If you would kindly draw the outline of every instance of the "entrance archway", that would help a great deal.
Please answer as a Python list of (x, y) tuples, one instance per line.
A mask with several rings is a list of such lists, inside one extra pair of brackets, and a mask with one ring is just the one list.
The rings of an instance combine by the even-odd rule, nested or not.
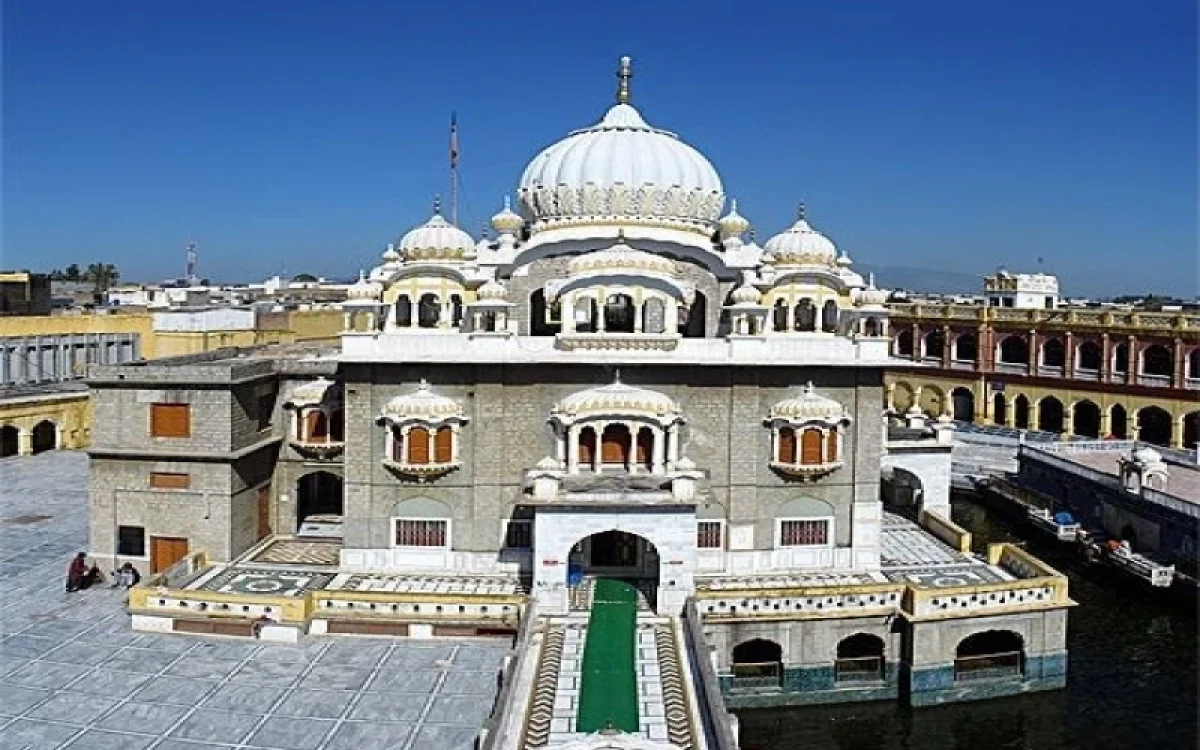
[(1052, 396), (1047, 396), (1040, 401), (1037, 429), (1046, 432), (1060, 433), (1064, 431), (1064, 408), (1062, 402)]
[(1126, 409), (1120, 404), (1116, 404), (1111, 407), (1110, 414), (1110, 428), (1109, 433), (1111, 437), (1118, 439), (1128, 439), (1128, 418)]
[(916, 515), (920, 509), (924, 494), (924, 489), (922, 481), (916, 474), (902, 468), (892, 467), (890, 479), (885, 473), (882, 487), (884, 500), (895, 509), (907, 515)]
[(18, 455), (19, 449), (19, 429), (11, 424), (0, 428), (0, 458), (14, 456)]
[(993, 409), (994, 413), (993, 420), (994, 424), (1002, 426), (1006, 425), (1007, 421), (1007, 403), (1003, 393), (996, 393), (993, 397)]
[(622, 580), (634, 586), (643, 594), (650, 605), (655, 607), (660, 574), (660, 557), (654, 544), (640, 535), (615, 529), (611, 529), (587, 536), (576, 543), (571, 549), (568, 561), (568, 584), (572, 586), (584, 585), (589, 578), (612, 578)]
[(952, 398), (953, 418), (957, 421), (970, 423), (974, 421), (975, 403), (975, 398), (973, 392), (968, 388), (955, 388), (952, 392)]
[(734, 689), (750, 689), (777, 686), (782, 682), (782, 647), (774, 641), (756, 638), (739, 644), (733, 648), (731, 656), (732, 685)]
[(32, 431), (31, 450), (33, 454), (41, 453), (47, 451), (54, 450), (58, 447), (57, 442), (57, 427), (52, 421), (45, 420), (35, 425)]
[(1101, 412), (1099, 406), (1090, 401), (1085, 400), (1079, 402), (1074, 406), (1072, 422), (1072, 432), (1076, 435), (1095, 438), (1100, 437)]
[(296, 496), (298, 529), (302, 528), (306, 522), (332, 526), (340, 525), (344, 507), (343, 498), (343, 478), (329, 472), (319, 471), (302, 476), (297, 482)]
[(1029, 429), (1030, 425), (1029, 421), (1030, 409), (1029, 400), (1024, 394), (1020, 394), (1015, 398), (1013, 403), (1014, 419), (1014, 426), (1019, 429)]

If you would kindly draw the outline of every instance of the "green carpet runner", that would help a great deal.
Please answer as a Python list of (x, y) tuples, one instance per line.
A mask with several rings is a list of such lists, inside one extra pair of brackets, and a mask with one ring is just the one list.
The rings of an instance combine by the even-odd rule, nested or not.
[(637, 683), (635, 669), (637, 592), (633, 586), (618, 580), (598, 579), (595, 584), (594, 596), (583, 654), (576, 731), (590, 733), (610, 727), (631, 733), (639, 731)]

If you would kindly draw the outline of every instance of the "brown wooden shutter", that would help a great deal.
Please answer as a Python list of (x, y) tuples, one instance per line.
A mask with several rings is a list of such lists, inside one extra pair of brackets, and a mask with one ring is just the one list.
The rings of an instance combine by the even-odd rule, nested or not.
[(590, 428), (586, 428), (581, 431), (579, 442), (578, 460), (581, 465), (589, 467), (593, 464), (596, 444), (596, 435), (594, 429)]
[(796, 461), (796, 442), (795, 431), (790, 427), (782, 427), (779, 432), (777, 460), (781, 463), (794, 464)]
[(190, 406), (186, 404), (151, 404), (151, 435), (156, 437), (185, 438), (190, 436)]
[(601, 450), (601, 459), (604, 464), (625, 464), (628, 456), (630, 437), (629, 429), (622, 425), (609, 425), (603, 432)]
[(150, 487), (160, 489), (188, 489), (190, 486), (190, 475), (185, 473), (176, 473), (154, 472), (150, 474)]
[(325, 441), (328, 437), (328, 420), (325, 414), (318, 409), (312, 409), (306, 414), (307, 434), (308, 441)]
[(838, 461), (838, 435), (836, 430), (830, 430), (826, 437), (826, 453), (825, 462), (830, 463)]
[(439, 427), (436, 433), (435, 439), (434, 462), (441, 464), (450, 463), (453, 459), (453, 431), (451, 427), (447, 426)]
[(407, 463), (414, 465), (421, 465), (430, 463), (429, 434), (426, 428), (420, 427), (414, 427), (408, 432), (407, 449)]
[(822, 439), (821, 432), (814, 428), (810, 428), (803, 431), (801, 439), (801, 456), (800, 463), (806, 465), (814, 465), (822, 463), (821, 456), (821, 447)]

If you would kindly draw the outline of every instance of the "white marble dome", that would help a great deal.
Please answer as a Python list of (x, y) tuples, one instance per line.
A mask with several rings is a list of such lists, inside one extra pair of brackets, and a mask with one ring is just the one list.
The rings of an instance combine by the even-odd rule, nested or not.
[(756, 288), (749, 284), (744, 284), (734, 289), (731, 295), (731, 299), (734, 304), (741, 305), (759, 305), (762, 299), (762, 293)]
[(815, 387), (810, 381), (799, 396), (778, 402), (771, 408), (770, 415), (771, 420), (782, 420), (795, 423), (822, 422), (832, 425), (847, 420), (847, 414), (844, 406), (835, 400), (816, 393)]
[(607, 249), (589, 252), (573, 258), (568, 265), (569, 275), (576, 276), (594, 274), (602, 272), (650, 272), (674, 276), (677, 272), (677, 265), (672, 259), (633, 248), (623, 242), (619, 242)]
[[(519, 182), (519, 195), (523, 205), (535, 221), (535, 228), (608, 219), (629, 223), (656, 223), (710, 232), (724, 204), (721, 181), (714, 167), (699, 151), (679, 139), (675, 134), (650, 126), (628, 101), (627, 76), (617, 102), (595, 126), (575, 131), (540, 152), (526, 167)], [(623, 74), (628, 75), (627, 61), (623, 61)]]
[(618, 381), (611, 384), (582, 391), (572, 394), (561, 401), (554, 407), (553, 412), (557, 415), (569, 417), (582, 417), (606, 414), (646, 416), (659, 418), (679, 416), (680, 408), (673, 399), (659, 392), (630, 385)]
[(834, 243), (807, 222), (803, 204), (796, 222), (785, 231), (770, 238), (764, 245), (765, 256), (764, 260), (777, 265), (819, 265), (832, 266), (837, 263), (838, 252)]
[(880, 289), (875, 286), (874, 275), (870, 274), (867, 286), (858, 293), (857, 300), (859, 305), (864, 306), (876, 307), (883, 306), (887, 301), (890, 294), (888, 290)]
[(373, 301), (377, 300), (382, 292), (383, 288), (379, 282), (368, 280), (361, 271), (360, 276), (356, 282), (348, 287), (347, 292), (347, 299), (353, 301)]
[(435, 206), (435, 212), (427, 222), (409, 231), (399, 240), (399, 252), (406, 261), (435, 260), (460, 260), (474, 253), (475, 249), (474, 241), (469, 234), (446, 221)]
[(511, 209), (510, 200), (507, 195), (504, 200), (504, 205), (503, 209), (492, 217), (491, 224), (494, 229), (502, 234), (515, 234), (521, 229), (524, 224), (523, 218)]
[(460, 404), (455, 400), (432, 391), (427, 381), (422, 380), (415, 391), (395, 397), (385, 404), (380, 415), (380, 421), (396, 423), (414, 421), (434, 424), (451, 421), (463, 421), (463, 410)]

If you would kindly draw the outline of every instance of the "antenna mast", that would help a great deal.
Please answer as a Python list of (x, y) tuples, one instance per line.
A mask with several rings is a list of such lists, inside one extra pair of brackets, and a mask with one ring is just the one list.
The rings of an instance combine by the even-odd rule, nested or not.
[(458, 177), (457, 172), (459, 152), (458, 145), (458, 133), (456, 112), (452, 112), (450, 126), (450, 194), (450, 223), (456, 226), (458, 225)]
[(197, 252), (197, 243), (193, 242), (189, 242), (186, 248), (185, 278), (189, 284), (194, 284), (196, 280)]

